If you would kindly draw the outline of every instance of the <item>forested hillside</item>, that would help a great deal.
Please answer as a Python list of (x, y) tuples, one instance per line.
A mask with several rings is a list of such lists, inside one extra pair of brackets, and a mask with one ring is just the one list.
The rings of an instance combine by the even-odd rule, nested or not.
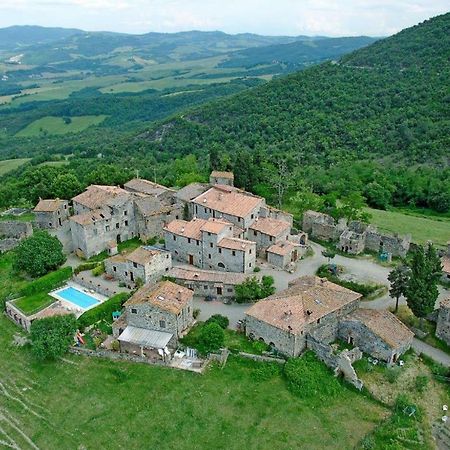
[[(171, 122), (171, 127), (161, 142), (152, 141), (153, 147), (183, 155), (194, 152), (200, 155), (212, 152), (212, 167), (234, 169), (239, 183), (248, 188), (263, 190), (274, 182), (274, 174), (294, 184), (302, 177), (319, 192), (337, 191), (341, 194), (350, 189), (360, 190), (369, 197), (386, 196), (387, 203), (414, 204), (448, 210), (450, 203), (450, 189), (448, 171), (450, 140), (450, 96), (448, 91), (450, 38), (450, 13), (423, 23), (347, 56), (337, 64), (325, 63), (232, 97), (209, 104)], [(367, 184), (380, 195), (366, 192)], [(153, 139), (150, 129), (147, 139)]]

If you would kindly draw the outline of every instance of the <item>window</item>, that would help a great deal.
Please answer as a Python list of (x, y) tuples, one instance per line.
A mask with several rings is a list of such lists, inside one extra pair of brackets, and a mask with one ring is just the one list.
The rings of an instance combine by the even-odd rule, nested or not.
[(222, 252), (222, 248), (218, 248), (218, 253), (221, 254)]
[(160, 320), (159, 322), (160, 326), (160, 328), (166, 328), (166, 322), (164, 320)]
[(133, 308), (132, 307), (131, 311), (133, 314), (137, 314), (137, 309)]
[(117, 272), (117, 267), (115, 266), (113, 266), (113, 271), (116, 272)]
[(207, 290), (208, 289), (208, 285), (204, 285), (204, 290)]
[(49, 221), (49, 226), (52, 227), (52, 223), (50, 222)]
[(110, 231), (110, 226), (108, 225), (105, 226), (105, 231), (108, 231), (106, 232)]
[(213, 248), (214, 247), (213, 243), (210, 243), (210, 247)]
[(233, 250), (232, 253), (233, 256), (236, 256), (236, 251)]
[(125, 276), (128, 276), (128, 272), (126, 271), (124, 272)]
[(200, 245), (200, 241), (198, 239), (196, 242), (197, 247), (198, 246)]
[(135, 262), (133, 262), (133, 267), (136, 268), (138, 267), (138, 264)]
[(219, 262), (218, 265), (218, 267), (223, 268), (225, 268), (225, 266), (223, 262)]
[(249, 267), (252, 267), (252, 263), (249, 263)]
[(208, 254), (208, 259), (211, 259), (211, 254)]
[(257, 237), (257, 231), (255, 230), (253, 232), (255, 237), (256, 235)]
[(67, 209), (67, 204), (64, 204), (64, 209)]
[(321, 318), (317, 319), (317, 324), (319, 324), (321, 319), (319, 319)]
[(231, 288), (227, 288), (227, 292), (230, 293), (234, 292), (233, 291), (233, 289)]
[(252, 249), (249, 249), (249, 254), (252, 254)]
[(191, 238), (188, 238), (188, 243), (191, 243)]
[(124, 223), (125, 226), (128, 226), (128, 222), (127, 219)]
[(254, 214), (251, 214), (251, 219), (254, 219)]
[(274, 241), (273, 240), (273, 237), (271, 235), (270, 237), (270, 242)]
[(238, 222), (241, 222), (241, 218), (239, 216), (238, 218)]
[(173, 240), (176, 241), (176, 237), (177, 236), (173, 235)]
[(124, 216), (127, 216), (127, 211), (126, 210), (123, 212)]
[(208, 236), (211, 236), (211, 234), (212, 233), (208, 232)]
[(119, 229), (119, 225), (120, 227), (119, 223), (116, 223), (115, 227), (117, 228), (115, 229)]

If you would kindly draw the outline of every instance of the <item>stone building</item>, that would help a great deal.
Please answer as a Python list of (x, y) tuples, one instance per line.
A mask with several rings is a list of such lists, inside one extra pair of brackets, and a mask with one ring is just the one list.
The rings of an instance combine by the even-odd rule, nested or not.
[(449, 345), (450, 345), (450, 298), (447, 299), (442, 301), (441, 300), (439, 309), (436, 330), (436, 336), (441, 339)]
[(265, 255), (268, 248), (273, 245), (287, 242), (291, 233), (291, 227), (290, 223), (281, 220), (269, 218), (257, 218), (249, 227), (247, 233), (247, 239), (254, 241), (256, 243), (256, 247), (258, 254), (266, 256)]
[(40, 200), (34, 209), (35, 217), (35, 222), (38, 227), (42, 229), (56, 229), (62, 227), (64, 222), (68, 221), (69, 215), (69, 205), (67, 200), (53, 199), (55, 200)]
[(167, 202), (170, 203), (176, 191), (156, 183), (143, 179), (136, 178), (131, 180), (124, 184), (124, 189), (129, 192), (133, 193), (140, 194), (147, 197), (151, 197), (159, 200), (163, 203)]
[(194, 322), (193, 315), (193, 291), (169, 281), (165, 281), (152, 285), (146, 285), (137, 291), (124, 305), (124, 312), (118, 321), (113, 324), (113, 334), (119, 341), (121, 351), (149, 356), (158, 352), (167, 348), (175, 348), (179, 339), (187, 332)]
[(160, 280), (162, 276), (166, 275), (172, 266), (172, 261), (170, 252), (153, 247), (147, 246), (143, 246), (128, 254), (119, 254), (107, 259), (104, 261), (106, 274), (111, 277), (125, 283), (133, 288), (139, 279), (143, 284), (154, 283)]
[(259, 212), (265, 204), (265, 200), (260, 197), (254, 196), (229, 186), (216, 185), (192, 200), (193, 215), (198, 218), (205, 219), (214, 218), (223, 219), (235, 225), (243, 230), (247, 230), (259, 216)]
[(397, 317), (388, 311), (382, 310), (362, 309), (358, 309), (340, 320), (339, 327), (339, 337), (347, 343), (357, 346), (364, 352), (372, 356), (389, 364), (395, 363), (401, 355), (407, 351), (411, 346), (414, 335)]
[(320, 355), (321, 359), (330, 352), (330, 344), (339, 338), (359, 347), (363, 351), (388, 363), (394, 363), (399, 356), (409, 349), (414, 334), (390, 312), (359, 309), (361, 295), (319, 277), (303, 276), (289, 284), (287, 289), (255, 304), (246, 313), (246, 333), (250, 338), (262, 340), (288, 356), (297, 356), (308, 347)]
[(339, 318), (355, 310), (358, 306), (361, 295), (318, 277), (304, 276), (291, 283), (287, 289), (256, 303), (246, 313), (246, 335), (253, 339), (262, 340), (284, 354), (291, 356), (297, 356), (307, 348), (307, 336), (315, 330), (320, 335), (320, 339), (328, 343), (336, 339), (339, 325)]
[(11, 250), (19, 245), (21, 240), (25, 239), (33, 234), (32, 226), (30, 222), (16, 221), (0, 221), (0, 253), (6, 252)]
[(448, 241), (447, 246), (446, 254), (443, 255), (441, 259), (442, 267), (442, 281), (448, 283), (450, 282), (450, 241), (449, 243)]
[(178, 284), (181, 284), (194, 291), (195, 295), (220, 299), (233, 299), (235, 296), (235, 289), (236, 285), (241, 284), (248, 278), (248, 275), (241, 273), (223, 272), (207, 270), (203, 270), (196, 268), (190, 268), (174, 267), (169, 271), (168, 276), (174, 278)]
[(286, 241), (278, 244), (274, 244), (268, 248), (266, 253), (267, 257), (267, 262), (273, 266), (278, 267), (284, 269), (293, 263), (299, 260), (306, 251), (306, 246), (301, 245), (290, 241)]
[(244, 273), (253, 271), (256, 261), (256, 243), (235, 237), (235, 228), (232, 223), (219, 219), (203, 219), (195, 218), (191, 221), (177, 220), (170, 223), (164, 228), (166, 249), (170, 251), (175, 259), (204, 269)]
[(313, 238), (329, 241), (337, 241), (337, 248), (342, 251), (357, 255), (365, 250), (381, 253), (388, 253), (394, 256), (405, 257), (409, 249), (411, 241), (411, 236), (407, 235), (403, 236), (380, 233), (375, 226), (366, 224), (358, 221), (352, 221), (347, 225), (345, 220), (342, 219), (337, 222), (329, 215), (312, 211), (306, 211), (303, 216), (303, 230), (308, 233)]
[(234, 186), (234, 174), (231, 172), (216, 171), (212, 171), (210, 175), (210, 184), (213, 185), (221, 185)]

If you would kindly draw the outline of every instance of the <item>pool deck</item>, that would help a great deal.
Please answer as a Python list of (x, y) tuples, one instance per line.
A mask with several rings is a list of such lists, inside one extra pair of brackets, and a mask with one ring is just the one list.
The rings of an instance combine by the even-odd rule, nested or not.
[[(73, 281), (69, 281), (66, 285), (53, 291), (48, 294), (58, 300), (64, 308), (68, 309), (74, 313), (78, 317), (86, 311), (96, 307), (108, 299), (109, 298), (92, 290), (90, 290)], [(99, 302), (86, 308), (79, 306), (60, 296), (59, 293), (60, 292), (70, 287), (71, 287), (97, 300)]]

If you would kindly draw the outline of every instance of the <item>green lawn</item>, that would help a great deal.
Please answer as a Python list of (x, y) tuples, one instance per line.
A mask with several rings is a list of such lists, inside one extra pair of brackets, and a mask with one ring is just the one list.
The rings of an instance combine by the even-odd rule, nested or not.
[(400, 234), (411, 234), (413, 242), (423, 244), (430, 240), (437, 245), (442, 247), (446, 245), (446, 242), (450, 240), (450, 218), (446, 217), (426, 217), (415, 215), (393, 210), (385, 211), (368, 208), (366, 209), (372, 216), (370, 222), (377, 226), (381, 230), (387, 231), (392, 233), (396, 232)]
[(152, 366), (73, 356), (69, 355), (63, 360), (53, 363), (39, 363), (33, 360), (28, 349), (19, 349), (11, 343), (13, 334), (19, 330), (4, 317), (0, 317), (0, 346), (2, 353), (0, 360), (0, 410), (0, 440), (7, 440), (5, 433), (12, 437), (19, 448), (31, 448), (12, 425), (12, 421), (40, 448), (57, 449), (97, 448), (120, 449), (243, 449), (351, 449), (381, 421), (387, 410), (362, 395), (343, 386), (337, 397), (312, 408), (309, 402), (291, 394), (283, 377), (277, 374), (263, 380), (258, 378), (263, 364), (231, 357), (223, 370), (214, 365), (203, 375)]
[(100, 115), (96, 116), (77, 116), (71, 118), (71, 123), (67, 124), (64, 121), (62, 117), (56, 117), (50, 116), (44, 117), (33, 122), (16, 134), (17, 137), (29, 137), (38, 136), (43, 134), (56, 135), (61, 135), (69, 133), (78, 133), (91, 126), (100, 124), (107, 116), (105, 115)]
[(12, 267), (13, 257), (13, 253), (8, 251), (7, 253), (0, 255), (0, 309), (2, 304), (6, 297), (12, 293), (16, 293), (27, 284), (27, 281), (22, 278), (17, 274), (14, 271)]
[(17, 307), (27, 315), (31, 315), (35, 313), (48, 306), (56, 301), (55, 299), (44, 292), (40, 293), (20, 298), (13, 303)]
[(2, 176), (11, 171), (16, 169), (30, 160), (29, 158), (23, 158), (19, 159), (15, 159), (5, 160), (0, 161), (0, 176)]
[(30, 222), (34, 221), (35, 217), (34, 213), (32, 212), (28, 212), (30, 213), (25, 213), (21, 215), (15, 216), (17, 215), (4, 215), (0, 216), (0, 221), (15, 221), (26, 222)]

